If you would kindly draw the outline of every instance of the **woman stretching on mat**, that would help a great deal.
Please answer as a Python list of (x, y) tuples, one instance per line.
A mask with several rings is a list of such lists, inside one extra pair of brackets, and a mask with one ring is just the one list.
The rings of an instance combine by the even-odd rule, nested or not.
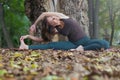
[[(27, 35), (21, 36), (20, 40), (21, 44), (19, 48), (22, 49), (39, 49), (43, 50), (46, 49), (63, 50), (75, 50), (79, 51), (90, 50), (96, 50), (107, 49), (109, 48), (109, 44), (108, 42), (104, 40), (94, 39), (90, 39), (90, 38), (86, 36), (85, 32), (83, 31), (81, 27), (77, 22), (78, 21), (76, 21), (61, 13), (55, 12), (45, 12), (41, 14), (35, 22), (30, 28), (30, 32), (33, 33), (36, 31), (36, 27), (39, 22), (43, 23), (42, 24), (42, 38), (35, 37), (31, 35)], [(24, 39), (28, 38), (31, 39), (35, 41), (41, 42), (48, 38), (45, 36), (46, 32), (49, 34), (53, 34), (57, 33), (61, 34), (65, 36), (67, 36), (68, 40), (69, 41), (67, 41), (50, 42), (46, 44), (32, 45), (27, 45), (24, 43)]]

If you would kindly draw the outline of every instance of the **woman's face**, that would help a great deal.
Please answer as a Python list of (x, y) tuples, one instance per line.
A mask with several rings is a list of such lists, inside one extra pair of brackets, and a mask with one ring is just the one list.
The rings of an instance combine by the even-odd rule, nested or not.
[(49, 18), (48, 16), (47, 21), (50, 25), (54, 27), (58, 25), (60, 25), (60, 21), (59, 17), (53, 16), (50, 17)]

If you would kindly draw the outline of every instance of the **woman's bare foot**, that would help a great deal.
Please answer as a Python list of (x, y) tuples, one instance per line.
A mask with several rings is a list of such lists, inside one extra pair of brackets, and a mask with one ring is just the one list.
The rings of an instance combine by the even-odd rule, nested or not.
[(79, 46), (75, 49), (70, 49), (70, 51), (84, 51), (84, 49), (82, 45)]
[(81, 45), (77, 47), (76, 50), (79, 51), (84, 51), (84, 47)]
[(19, 49), (28, 49), (28, 45), (25, 44), (23, 39), (20, 39), (20, 45)]

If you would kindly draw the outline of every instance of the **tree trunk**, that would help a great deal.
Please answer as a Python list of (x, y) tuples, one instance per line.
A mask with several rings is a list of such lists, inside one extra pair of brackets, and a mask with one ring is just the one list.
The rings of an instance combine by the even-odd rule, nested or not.
[[(25, 0), (25, 3), (26, 13), (31, 22), (33, 23), (42, 12), (49, 11), (54, 11), (61, 12), (77, 20), (79, 23), (83, 28), (88, 35), (89, 35), (88, 30), (89, 23), (87, 13), (88, 9), (87, 0)], [(63, 37), (62, 38), (63, 40)]]
[(46, 10), (43, 5), (44, 3), (45, 5), (45, 0), (25, 0), (25, 6), (26, 10), (25, 8), (26, 12), (25, 10), (26, 14), (32, 23), (34, 23), (34, 22), (42, 12), (45, 12)]
[(95, 0), (95, 3), (94, 6), (95, 4), (94, 9), (94, 31), (93, 29), (94, 33), (94, 38), (99, 38), (99, 27), (98, 18), (99, 6), (99, 0)]
[(89, 29), (91, 38), (98, 38), (99, 36), (99, 26), (98, 19), (99, 5), (99, 0), (88, 0), (89, 12), (89, 22), (90, 28)]
[(114, 35), (114, 29), (115, 25), (114, 27), (115, 23), (114, 25), (115, 15), (113, 11), (113, 3), (112, 5), (113, 1), (112, 0), (108, 0), (108, 5), (109, 11), (109, 15), (111, 27), (111, 32), (110, 45), (112, 45), (112, 43)]
[(10, 38), (10, 36), (8, 32), (6, 26), (5, 28), (4, 19), (3, 15), (4, 17), (3, 12), (3, 8), (1, 3), (0, 6), (0, 22), (3, 33), (3, 35), (8, 46), (8, 48), (13, 48), (13, 46), (12, 42)]
[(94, 8), (93, 4), (94, 6), (94, 1), (92, 0), (88, 0), (88, 6), (89, 10), (88, 8), (89, 21), (89, 34), (92, 39), (94, 37), (93, 24), (94, 23), (93, 20), (94, 22), (93, 18)]

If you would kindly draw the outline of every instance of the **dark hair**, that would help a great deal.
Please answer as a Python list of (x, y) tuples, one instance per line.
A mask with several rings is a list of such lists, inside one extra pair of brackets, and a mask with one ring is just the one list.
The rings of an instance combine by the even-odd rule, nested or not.
[(46, 41), (51, 41), (53, 36), (53, 34), (51, 32), (52, 27), (48, 24), (47, 20), (48, 16), (45, 16), (43, 20), (42, 21), (42, 22), (41, 35), (45, 42)]

